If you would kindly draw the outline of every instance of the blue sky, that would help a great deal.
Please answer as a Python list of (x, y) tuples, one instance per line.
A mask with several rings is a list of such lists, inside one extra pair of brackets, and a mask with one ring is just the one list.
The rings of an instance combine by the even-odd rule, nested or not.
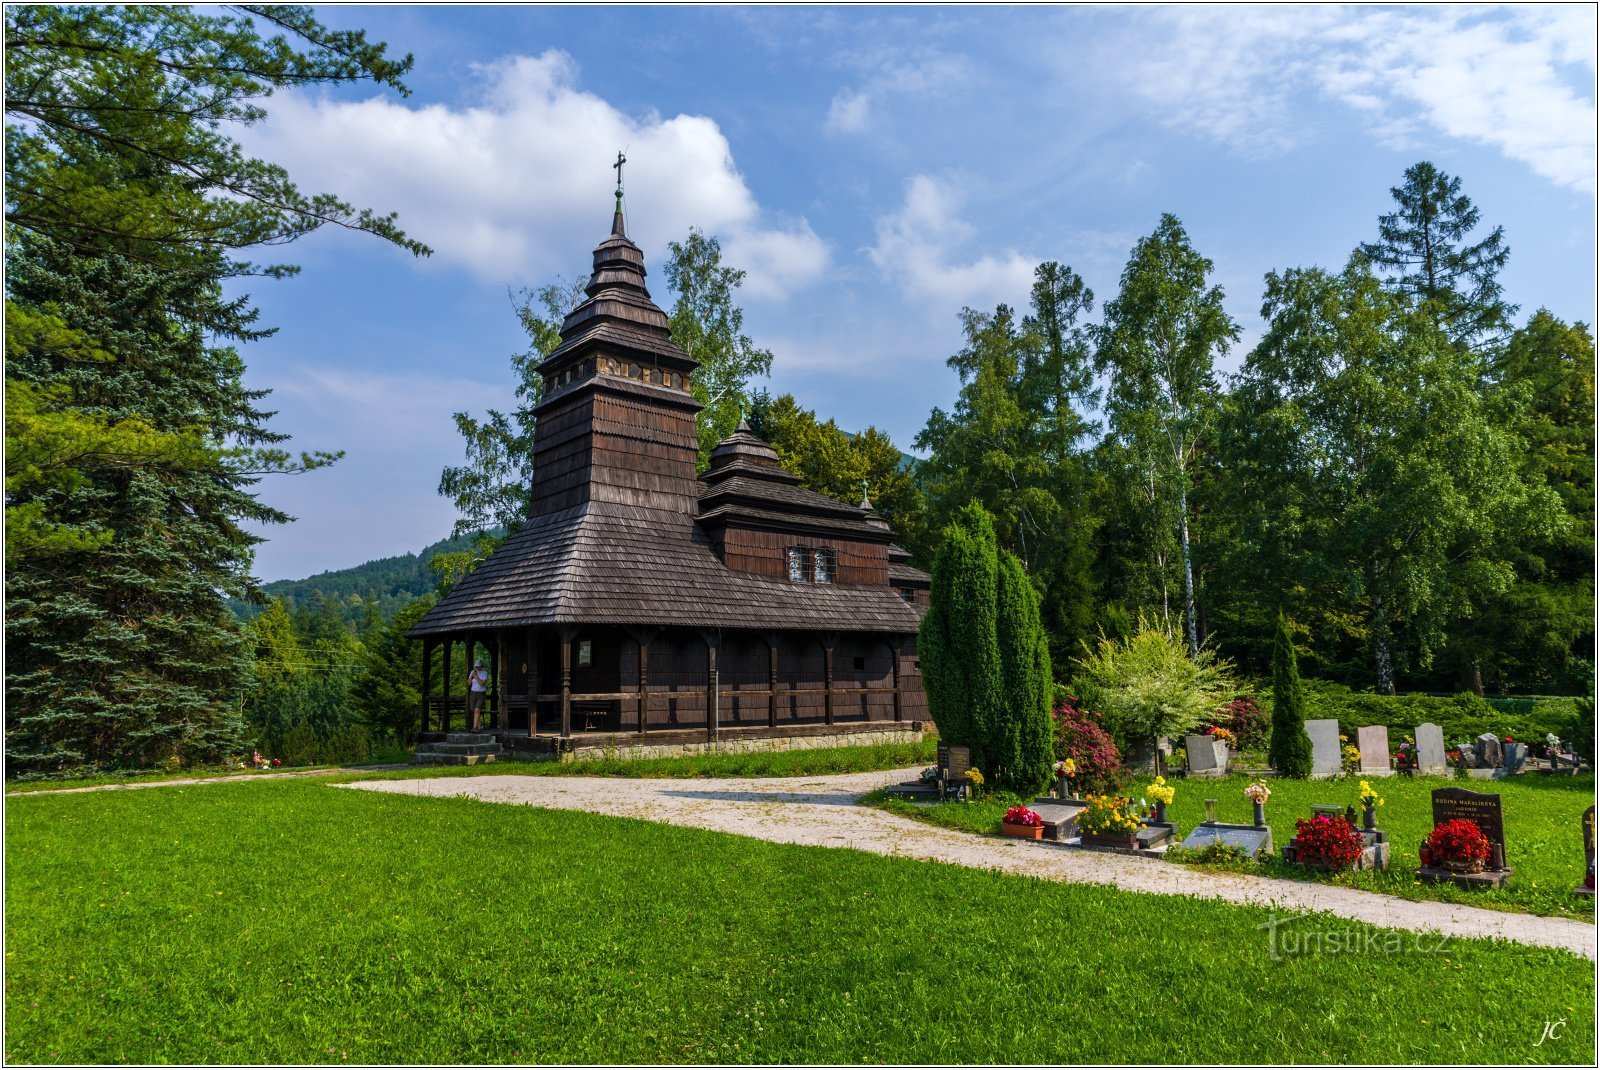
[[(960, 347), (958, 310), (1025, 303), (1033, 266), (1046, 259), (1070, 264), (1105, 303), (1134, 242), (1171, 211), (1210, 260), (1244, 336), (1223, 366), (1235, 369), (1258, 334), (1262, 274), (1296, 265), (1340, 266), (1356, 243), (1371, 239), (1406, 166), (1426, 158), (1459, 178), (1488, 225), (1503, 225), (1513, 255), (1501, 279), (1513, 303), (1595, 322), (1595, 11), (1587, 4), (1513, 8), (1251, 7), (904, 8), (334, 7), (319, 11), (329, 25), (358, 26), (416, 60), (409, 99), (367, 88), (281, 93), (243, 140), (251, 152), (284, 165), (303, 187), (388, 212), (437, 252), (421, 262), (364, 235), (325, 231), (284, 251), (302, 275), (250, 287), (276, 337), (245, 348), (249, 384), (273, 389), (274, 424), (302, 448), (345, 449), (346, 459), (326, 471), (264, 480), (262, 496), (300, 519), (268, 531), (255, 565), (261, 579), (296, 577), (416, 549), (448, 533), (453, 509), (434, 492), (441, 468), (462, 458), (450, 413), (512, 407), (511, 353), (523, 347), (507, 291), (580, 274), (609, 223), (614, 154), (626, 148), (629, 227), (653, 268), (692, 225), (720, 236), (727, 261), (750, 272), (741, 296), (749, 335), (776, 354), (770, 384), (850, 430), (876, 424), (907, 449), (934, 406), (950, 407), (958, 383), (943, 361)], [(670, 304), (657, 270), (652, 295)]]

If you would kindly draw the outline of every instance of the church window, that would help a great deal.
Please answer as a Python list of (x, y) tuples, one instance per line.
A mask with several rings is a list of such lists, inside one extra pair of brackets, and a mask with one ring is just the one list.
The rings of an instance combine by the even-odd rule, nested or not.
[(818, 549), (813, 552), (813, 582), (821, 584), (830, 584), (834, 582), (835, 572), (835, 563), (834, 552), (829, 549)]
[(788, 558), (788, 574), (791, 582), (806, 582), (807, 576), (807, 554), (805, 549), (800, 547), (792, 547), (787, 550)]

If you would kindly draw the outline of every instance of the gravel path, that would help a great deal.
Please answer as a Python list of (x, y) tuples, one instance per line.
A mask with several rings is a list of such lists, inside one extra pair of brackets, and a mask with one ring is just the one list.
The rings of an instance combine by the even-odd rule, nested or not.
[(554, 809), (603, 809), (612, 814), (754, 837), (775, 842), (856, 849), (880, 854), (937, 861), (1062, 881), (1108, 884), (1132, 891), (1193, 896), (1300, 911), (1324, 911), (1340, 917), (1398, 929), (1487, 937), (1562, 949), (1595, 960), (1597, 927), (1574, 919), (1540, 917), (1439, 902), (1416, 902), (1351, 888), (1244, 875), (1213, 873), (1153, 860), (1038, 843), (996, 839), (942, 829), (853, 803), (863, 793), (913, 777), (918, 770), (907, 770), (798, 778), (672, 780), (568, 777), (492, 776), (356, 782), (344, 787), (424, 796), (457, 797)]

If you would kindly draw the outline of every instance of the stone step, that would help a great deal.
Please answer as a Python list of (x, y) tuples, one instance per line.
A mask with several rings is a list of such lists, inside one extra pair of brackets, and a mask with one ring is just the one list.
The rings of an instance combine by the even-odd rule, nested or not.
[(431, 753), (447, 755), (489, 755), (502, 753), (503, 748), (497, 742), (485, 743), (463, 743), (445, 742), (419, 745), (418, 753)]
[(451, 732), (445, 734), (443, 742), (451, 744), (469, 744), (473, 745), (495, 743), (497, 742), (497, 736), (493, 733)]
[(435, 753), (419, 752), (413, 756), (413, 764), (424, 765), (467, 765), (488, 764), (496, 761), (496, 756), (492, 754), (484, 755), (441, 754)]

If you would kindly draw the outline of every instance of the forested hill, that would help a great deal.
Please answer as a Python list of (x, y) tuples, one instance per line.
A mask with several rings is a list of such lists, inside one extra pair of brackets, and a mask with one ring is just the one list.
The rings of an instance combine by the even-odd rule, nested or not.
[[(333, 603), (341, 619), (350, 624), (359, 624), (368, 614), (372, 605), (385, 620), (405, 604), (435, 589), (438, 578), (428, 567), (428, 563), (436, 554), (468, 549), (472, 541), (470, 536), (436, 542), (417, 553), (376, 559), (349, 568), (321, 573), (305, 579), (272, 581), (261, 586), (268, 598), (285, 597), (292, 609), (324, 602)], [(260, 613), (261, 607), (233, 599), (230, 606), (241, 619), (251, 620)]]

